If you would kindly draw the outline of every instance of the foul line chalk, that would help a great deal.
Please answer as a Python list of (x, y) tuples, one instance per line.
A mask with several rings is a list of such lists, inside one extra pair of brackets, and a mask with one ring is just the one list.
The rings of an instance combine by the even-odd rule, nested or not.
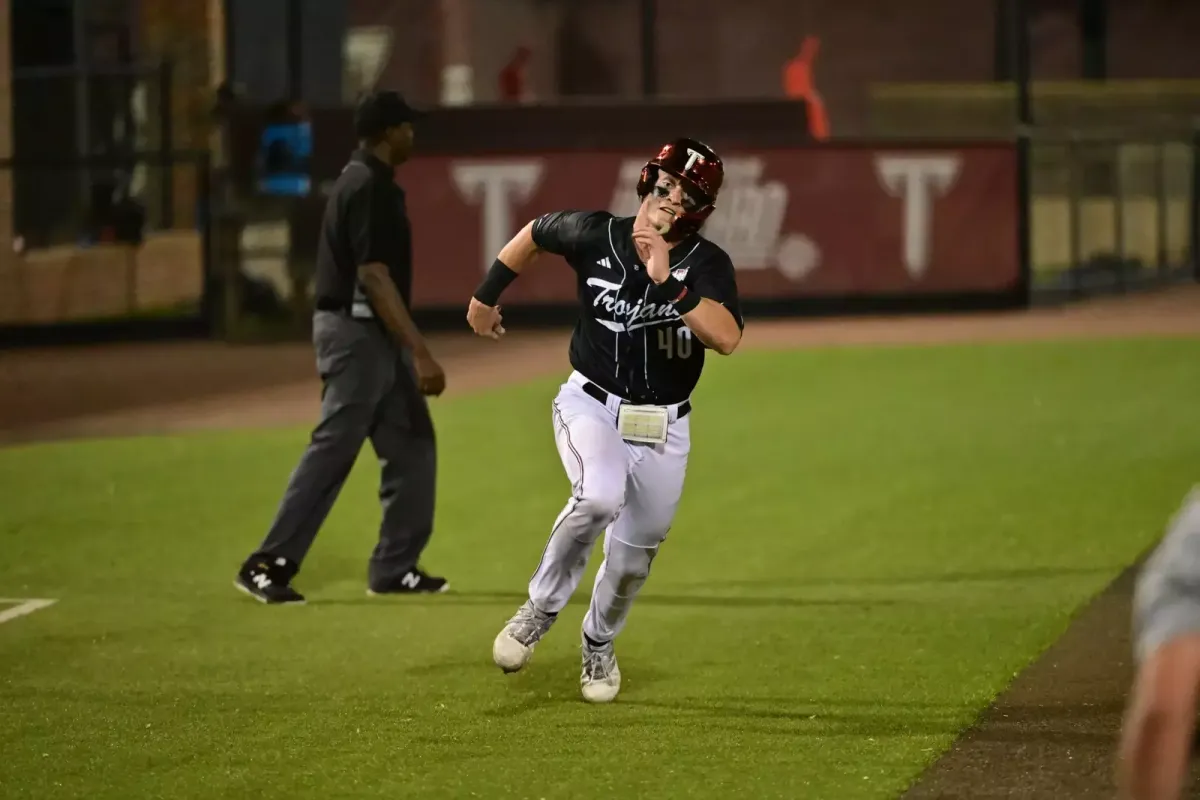
[(15, 604), (14, 607), (0, 611), (0, 624), (7, 622), (50, 606), (58, 601), (54, 599), (18, 598), (18, 599), (0, 598), (0, 605), (9, 604)]

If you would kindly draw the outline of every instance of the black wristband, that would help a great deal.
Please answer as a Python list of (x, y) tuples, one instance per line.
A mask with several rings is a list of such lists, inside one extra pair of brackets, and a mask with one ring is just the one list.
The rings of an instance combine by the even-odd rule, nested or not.
[(680, 280), (670, 275), (659, 287), (660, 296), (670, 303), (681, 316), (693, 310), (700, 304), (702, 297), (697, 293), (691, 290)]
[(497, 258), (489, 269), (482, 283), (478, 286), (473, 295), (475, 299), (487, 306), (496, 306), (503, 291), (518, 277), (518, 273), (512, 270)]

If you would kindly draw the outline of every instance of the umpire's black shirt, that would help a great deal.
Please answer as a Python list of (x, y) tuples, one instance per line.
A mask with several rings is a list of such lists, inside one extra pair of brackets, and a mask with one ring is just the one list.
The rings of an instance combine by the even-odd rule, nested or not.
[(358, 267), (373, 262), (385, 264), (407, 307), (410, 303), (412, 276), (412, 252), (411, 227), (407, 216), (404, 191), (395, 183), (393, 168), (364, 150), (357, 150), (336, 181), (325, 209), (316, 260), (315, 299), (317, 309), (351, 311), (354, 303), (366, 301), (360, 290), (356, 291)]

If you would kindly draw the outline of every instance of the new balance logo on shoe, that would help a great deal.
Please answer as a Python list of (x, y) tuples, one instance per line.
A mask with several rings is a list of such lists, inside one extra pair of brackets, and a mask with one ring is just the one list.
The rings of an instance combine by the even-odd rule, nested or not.
[(258, 559), (251, 559), (243, 564), (236, 577), (234, 584), (237, 589), (263, 603), (272, 604), (301, 604), (306, 599), (289, 585), (291, 576), (295, 572), (285, 560), (279, 559), (271, 566)]
[(368, 595), (375, 595), (423, 593), (438, 593), (446, 591), (448, 587), (448, 583), (445, 578), (427, 575), (421, 568), (414, 568), (397, 577), (391, 577), (384, 579), (372, 579), (369, 584)]

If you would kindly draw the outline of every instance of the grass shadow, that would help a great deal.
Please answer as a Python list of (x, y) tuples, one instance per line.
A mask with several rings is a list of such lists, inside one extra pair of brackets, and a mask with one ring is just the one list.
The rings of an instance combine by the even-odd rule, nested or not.
[[(812, 597), (755, 597), (699, 594), (687, 595), (646, 593), (637, 597), (636, 604), (643, 607), (709, 607), (727, 609), (785, 608), (790, 607), (856, 607), (865, 608), (895, 605), (897, 601), (889, 599), (860, 600)], [(461, 591), (452, 590), (443, 593), (430, 595), (398, 595), (382, 597), (361, 596), (349, 597), (309, 598), (309, 605), (393, 605), (402, 604), (465, 606), (518, 606), (529, 598), (525, 592)], [(590, 592), (578, 592), (568, 603), (568, 607), (587, 607), (590, 601)]]
[[(505, 696), (498, 704), (485, 710), (482, 715), (493, 718), (511, 718), (566, 704), (589, 705), (581, 698), (579, 685), (580, 663), (578, 659), (566, 656), (558, 656), (540, 661), (535, 660), (519, 673), (505, 675), (489, 664), (498, 682), (504, 684)], [(668, 672), (639, 663), (622, 667), (622, 682), (621, 693), (616, 702), (624, 704), (624, 698), (636, 697), (647, 687), (651, 687), (664, 679)]]
[(970, 724), (971, 719), (960, 710), (928, 710), (918, 713), (882, 712), (878, 713), (835, 710), (808, 703), (783, 707), (760, 707), (739, 703), (717, 702), (685, 703), (629, 697), (623, 703), (641, 709), (670, 712), (671, 721), (678, 725), (680, 715), (695, 720), (729, 720), (737, 730), (801, 736), (858, 736), (881, 737), (958, 734)]
[[(826, 577), (812, 577), (781, 580), (766, 580), (722, 581), (722, 587), (737, 589), (781, 589), (847, 587), (901, 587), (934, 584), (950, 585), (955, 584), (1051, 580), (1069, 577), (1110, 576), (1120, 572), (1124, 565), (1108, 567), (1042, 567), (948, 572), (944, 573), (834, 578)], [(679, 584), (684, 586), (704, 584)]]

